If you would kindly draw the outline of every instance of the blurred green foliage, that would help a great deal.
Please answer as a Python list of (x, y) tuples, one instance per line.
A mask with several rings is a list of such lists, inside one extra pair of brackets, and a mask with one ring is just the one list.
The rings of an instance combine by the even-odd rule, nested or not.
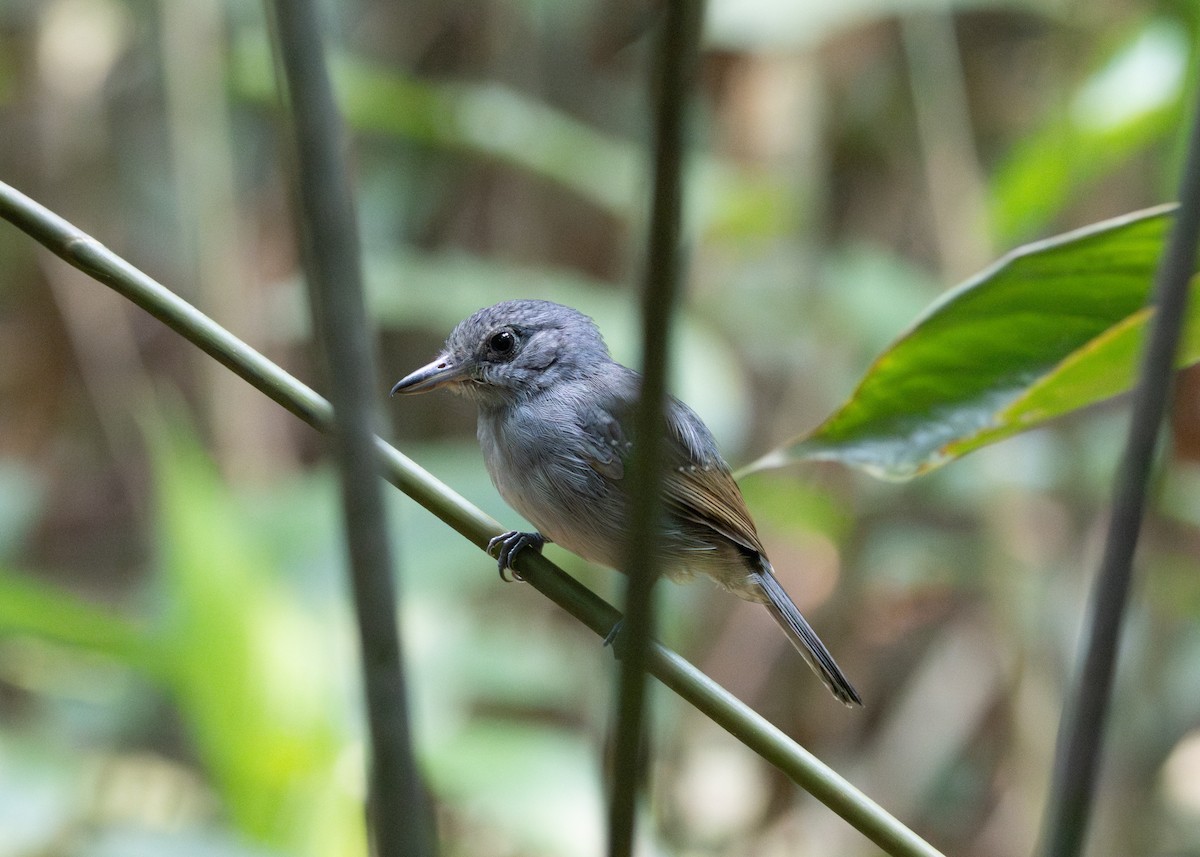
[(337, 614), (335, 610), (323, 623), (320, 613), (302, 611), (294, 595), (276, 579), (272, 551), (250, 529), (202, 451), (181, 429), (151, 427), (151, 460), (155, 471), (162, 571), (163, 637), (160, 643), (170, 659), (165, 675), (187, 721), (188, 731), (222, 795), (233, 822), (251, 838), (292, 853), (325, 853), (329, 850), (362, 851), (361, 799), (346, 778), (335, 775), (339, 758), (344, 766), (349, 731), (334, 676), (342, 661), (322, 631)]
[[(1088, 185), (1112, 174), (1122, 163), (1169, 138), (1186, 117), (1185, 104), (1190, 103), (1189, 66), (1193, 61), (1188, 24), (1164, 16), (1150, 18), (1124, 35), (1109, 58), (1082, 81), (1055, 118), (1017, 144), (998, 167), (992, 186), (991, 216), (995, 232), (1005, 243), (1035, 236)], [(1163, 188), (1170, 188), (1169, 179), (1163, 178)]]
[[(362, 854), (359, 700), (332, 486), (315, 436), (101, 289), (36, 256), (25, 240), (0, 229), (0, 856)], [(1107, 5), (875, 1), (713, 5), (696, 121), (688, 232), (695, 251), (674, 387), (708, 419), (736, 465), (822, 422), (884, 348), (940, 293), (1016, 245), (1169, 199), (1197, 54), (1194, 5), (1125, 0)], [(663, 592), (664, 633), (670, 643), (950, 854), (1025, 855), (1034, 840), (1059, 710), (1123, 421), (1119, 403), (1038, 428), (907, 485), (881, 484), (825, 463), (749, 475), (743, 487), (782, 579), (869, 700), (860, 717), (829, 703), (764, 614), (699, 584)], [(634, 328), (644, 190), (646, 38), (654, 7), (638, 3), (392, 4), (366, 0), (327, 8), (359, 182), (365, 258), (385, 369), (378, 391), (431, 355), (454, 322), (475, 308), (516, 295), (554, 298), (594, 314), (620, 358), (636, 363)], [(127, 0), (0, 1), (0, 166), (6, 179), (87, 229), (301, 376), (312, 375), (263, 17), (258, 4)], [(499, 583), (493, 563), (410, 502), (394, 500), (404, 618), (421, 759), (436, 794), (446, 855), (598, 855), (612, 656), (525, 587)], [(1182, 374), (1156, 519), (1141, 545), (1145, 582), (1127, 638), (1094, 854), (1192, 853), (1200, 847), (1195, 676), (1200, 660), (1195, 564), (1200, 499), (1194, 377)], [(679, 855), (875, 853), (853, 832), (665, 695), (657, 698), (651, 848)], [(434, 397), (389, 407), (403, 450), (500, 520), (517, 525), (487, 482), (464, 403)], [(925, 15), (950, 15), (954, 38), (934, 67), (955, 69), (966, 109), (934, 102), (933, 115), (970, 133), (948, 154), (918, 126), (904, 30)], [(551, 555), (600, 591), (614, 591), (613, 577), (549, 546)], [(940, 214), (930, 178), (946, 182), (963, 209)], [(145, 405), (168, 388), (188, 404), (159, 413)], [(1128, 348), (1116, 329), (1102, 347)]]

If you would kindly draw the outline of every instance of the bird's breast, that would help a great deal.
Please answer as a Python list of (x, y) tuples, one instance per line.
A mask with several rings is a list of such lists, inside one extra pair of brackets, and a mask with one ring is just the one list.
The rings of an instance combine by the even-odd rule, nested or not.
[[(491, 479), (504, 500), (549, 539), (584, 559), (619, 570), (623, 565), (628, 529), (628, 496), (624, 479), (604, 475), (594, 467), (594, 442), (586, 442), (578, 414), (560, 400), (551, 399), (537, 404), (479, 413), (478, 436)], [(710, 526), (667, 510), (662, 546), (663, 572), (679, 580), (699, 573), (708, 576), (739, 594), (754, 570), (748, 566), (743, 550)]]
[(622, 489), (601, 477), (587, 462), (580, 447), (578, 429), (568, 416), (557, 412), (541, 413), (525, 408), (514, 408), (498, 414), (480, 414), (478, 437), (492, 482), (505, 501), (555, 543), (592, 562), (615, 567), (620, 561), (621, 534), (625, 531), (625, 499)]

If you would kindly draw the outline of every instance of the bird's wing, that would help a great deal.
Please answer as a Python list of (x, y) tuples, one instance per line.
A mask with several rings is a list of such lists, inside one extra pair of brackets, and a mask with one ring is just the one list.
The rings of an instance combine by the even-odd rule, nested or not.
[(632, 447), (632, 441), (626, 434), (618, 417), (610, 408), (596, 402), (584, 410), (580, 425), (585, 440), (584, 457), (588, 465), (603, 477), (613, 481), (620, 481), (625, 476), (625, 461)]
[(697, 415), (680, 402), (672, 399), (667, 413), (669, 442), (668, 469), (664, 478), (664, 497), (669, 509), (682, 518), (716, 532), (738, 545), (756, 553), (764, 552), (754, 524), (738, 486), (728, 466), (718, 453), (712, 437)]
[[(664, 455), (663, 498), (668, 510), (681, 519), (715, 532), (747, 550), (762, 553), (763, 549), (745, 502), (728, 466), (718, 453), (713, 438), (698, 416), (678, 400), (670, 398), (667, 409), (668, 443)], [(590, 467), (602, 476), (615, 482), (623, 479), (634, 439), (630, 430), (631, 412), (636, 396), (635, 378), (632, 383), (617, 384), (587, 404), (581, 424), (587, 443), (586, 459)]]

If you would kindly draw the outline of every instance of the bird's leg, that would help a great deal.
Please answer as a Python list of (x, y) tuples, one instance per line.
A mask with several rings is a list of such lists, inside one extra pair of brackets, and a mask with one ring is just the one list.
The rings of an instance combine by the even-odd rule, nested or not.
[[(499, 572), (501, 579), (506, 581), (523, 579), (513, 567), (513, 562), (518, 554), (526, 548), (531, 548), (539, 554), (545, 544), (551, 540), (538, 533), (532, 532), (509, 531), (490, 540), (487, 547), (487, 553), (497, 558)], [(506, 575), (506, 571), (512, 571), (511, 579)]]
[(603, 640), (603, 647), (612, 647), (615, 659), (622, 660), (625, 649), (625, 644), (627, 636), (622, 634), (624, 619), (623, 616), (616, 621)]

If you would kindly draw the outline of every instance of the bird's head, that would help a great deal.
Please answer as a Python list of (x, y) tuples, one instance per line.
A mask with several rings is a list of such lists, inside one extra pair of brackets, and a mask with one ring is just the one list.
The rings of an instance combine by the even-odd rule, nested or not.
[(503, 302), (481, 310), (456, 325), (440, 354), (430, 363), (400, 380), (391, 390), (391, 395), (425, 392), (443, 387), (476, 400), (481, 406), (504, 406), (544, 390), (558, 382), (594, 372), (612, 360), (593, 319), (569, 307), (543, 300), (516, 300)]

